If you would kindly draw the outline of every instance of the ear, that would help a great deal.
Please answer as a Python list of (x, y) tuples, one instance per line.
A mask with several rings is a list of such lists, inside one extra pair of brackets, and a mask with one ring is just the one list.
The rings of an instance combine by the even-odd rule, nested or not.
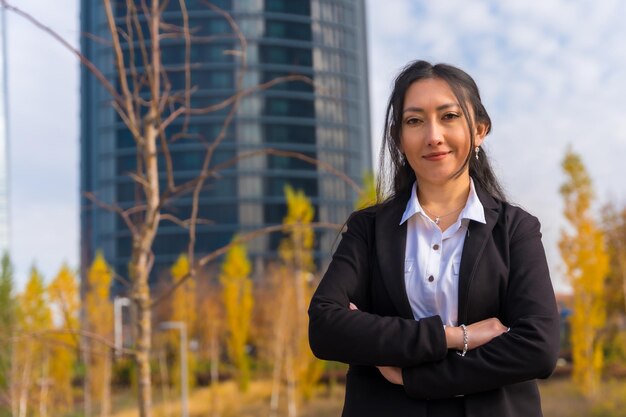
[(483, 142), (488, 131), (488, 125), (485, 123), (478, 123), (475, 125), (475, 129), (474, 133), (475, 141), (474, 139), (475, 146), (480, 146)]

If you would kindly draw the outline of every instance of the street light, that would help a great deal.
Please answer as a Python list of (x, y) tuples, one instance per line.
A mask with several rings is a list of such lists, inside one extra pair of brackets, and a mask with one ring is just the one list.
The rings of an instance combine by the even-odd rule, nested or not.
[(159, 324), (159, 329), (163, 330), (176, 329), (180, 331), (180, 349), (181, 371), (181, 397), (182, 413), (181, 417), (189, 417), (188, 404), (188, 371), (187, 348), (187, 334), (186, 323), (181, 321), (167, 321)]
[(116, 357), (121, 356), (123, 345), (122, 313), (122, 307), (126, 306), (130, 306), (130, 299), (126, 297), (116, 297), (114, 300), (114, 333), (115, 353)]

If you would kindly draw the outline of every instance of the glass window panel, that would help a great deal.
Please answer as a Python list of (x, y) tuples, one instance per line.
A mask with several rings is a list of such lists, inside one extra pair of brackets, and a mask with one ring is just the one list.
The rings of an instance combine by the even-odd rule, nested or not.
[[(200, 11), (211, 10), (207, 7), (206, 3), (200, 0), (186, 0), (185, 4), (187, 11)], [(228, 10), (232, 9), (232, 0), (211, 0), (210, 3), (218, 7)], [(180, 5), (179, 0), (169, 0), (166, 6), (165, 11), (172, 12), (180, 12)]]
[(281, 98), (270, 97), (265, 99), (264, 115), (271, 116), (283, 116), (296, 117), (311, 118), (315, 117), (315, 111), (314, 102), (310, 100), (299, 99)]
[(269, 12), (275, 12), (310, 16), (311, 10), (310, 0), (265, 0), (265, 10)]
[[(268, 168), (271, 169), (289, 170), (304, 171), (316, 171), (317, 167), (315, 165), (298, 158), (292, 157), (286, 157), (273, 155), (269, 155), (268, 160)], [(307, 152), (303, 152), (303, 154), (311, 158), (316, 159), (316, 153)]]
[(126, 156), (121, 156), (117, 158), (117, 175), (126, 175), (127, 173), (136, 171), (136, 155), (124, 155)]
[[(133, 182), (127, 183), (120, 183), (116, 185), (116, 195), (118, 203), (129, 202), (134, 202), (137, 198), (141, 198), (142, 194), (141, 188), (137, 184)], [(124, 222), (124, 229), (126, 226)]]
[[(202, 89), (232, 89), (234, 86), (234, 75), (232, 71), (216, 70), (194, 70), (191, 74), (191, 82), (192, 86), (196, 86)], [(184, 90), (186, 84), (185, 81), (185, 71), (169, 71), (167, 75), (172, 86), (173, 90)]]
[(303, 66), (311, 67), (313, 62), (312, 57), (312, 52), (310, 48), (303, 48), (269, 45), (259, 45), (260, 61), (263, 63), (267, 63), (288, 65)]
[(265, 36), (271, 38), (276, 38), (296, 40), (311, 41), (312, 37), (311, 25), (309, 23), (291, 22), (278, 20), (268, 19), (265, 24)]
[(288, 143), (311, 144), (316, 144), (316, 130), (314, 126), (284, 125), (268, 124), (264, 126), (264, 139), (265, 143)]

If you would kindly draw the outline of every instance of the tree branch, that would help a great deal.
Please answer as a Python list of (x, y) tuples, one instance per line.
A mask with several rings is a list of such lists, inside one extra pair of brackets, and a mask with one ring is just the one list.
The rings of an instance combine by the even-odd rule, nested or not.
[[(108, 339), (99, 334), (83, 330), (63, 329), (49, 329), (35, 332), (23, 332), (4, 338), (13, 341), (18, 341), (27, 338), (43, 340), (45, 342), (59, 342), (61, 341), (47, 339), (46, 336), (53, 335), (62, 335), (67, 334), (87, 337), (91, 340), (95, 341), (112, 350), (117, 350), (115, 344)], [(121, 347), (122, 353), (133, 355), (135, 354), (135, 350)], [(86, 349), (79, 348), (83, 351)], [(69, 346), (73, 348), (75, 346)]]
[(132, 222), (127, 212), (117, 205), (104, 203), (96, 197), (93, 193), (89, 192), (85, 192), (83, 195), (99, 207), (119, 214), (125, 222), (131, 233), (134, 237), (138, 232), (136, 226)]
[[(245, 243), (261, 236), (275, 232), (284, 231), (295, 228), (302, 227), (302, 225), (298, 224), (289, 225), (281, 224), (279, 225), (269, 226), (246, 233), (237, 235), (237, 240), (217, 249), (201, 258), (197, 263), (198, 267), (203, 267), (212, 261), (228, 252), (229, 249), (236, 244)], [(151, 303), (150, 307), (153, 308), (172, 294), (176, 289), (184, 284), (188, 279), (192, 278), (194, 274), (190, 272), (184, 276), (174, 284), (173, 284), (162, 293)], [(324, 222), (311, 222), (308, 226), (317, 229), (341, 230), (344, 226), (339, 224)]]
[(316, 166), (336, 176), (346, 182), (357, 194), (362, 191), (360, 186), (348, 176), (331, 165), (301, 153), (292, 151), (287, 151), (269, 148), (247, 152), (240, 154), (236, 157), (222, 163), (202, 172), (199, 176), (180, 185), (170, 192), (167, 190), (161, 200), (164, 202), (171, 198), (176, 197), (187, 192), (196, 187), (197, 183), (210, 177), (216, 177), (220, 171), (236, 165), (240, 160), (265, 155), (272, 155), (288, 157), (299, 159)]
[[(192, 219), (183, 220), (169, 213), (164, 213), (166, 214), (161, 214), (160, 221), (167, 220), (172, 222), (176, 224), (185, 229), (189, 229), (189, 225)], [(206, 219), (202, 219), (196, 218), (196, 224), (214, 224), (214, 222), (210, 220)]]
[(0, 5), (6, 9), (22, 17), (27, 20), (35, 26), (49, 35), (77, 57), (84, 66), (98, 79), (113, 98), (114, 100), (122, 102), (121, 98), (117, 91), (100, 70), (86, 57), (77, 49), (72, 46), (72, 45), (53, 29), (45, 25), (33, 16), (8, 2), (7, 0), (0, 0)]

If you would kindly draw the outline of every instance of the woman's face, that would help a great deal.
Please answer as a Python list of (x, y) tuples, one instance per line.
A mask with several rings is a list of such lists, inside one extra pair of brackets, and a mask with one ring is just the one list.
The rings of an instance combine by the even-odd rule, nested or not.
[[(454, 94), (445, 80), (434, 78), (414, 82), (408, 89), (405, 95), (401, 131), (401, 148), (414, 172), (419, 185), (429, 183), (435, 185), (443, 185), (452, 179), (453, 175), (461, 168), (470, 150), (470, 135), (466, 118)], [(484, 125), (479, 124), (475, 126), (475, 146), (481, 146), (486, 130)], [(461, 177), (469, 175), (467, 166)]]

